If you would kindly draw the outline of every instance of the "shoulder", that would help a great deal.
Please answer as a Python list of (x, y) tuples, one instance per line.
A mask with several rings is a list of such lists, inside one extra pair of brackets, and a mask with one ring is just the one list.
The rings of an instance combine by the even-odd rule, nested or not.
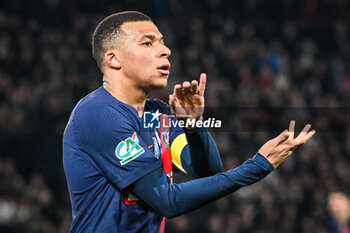
[(107, 106), (107, 101), (104, 101), (103, 94), (101, 91), (101, 89), (97, 89), (86, 96), (79, 101), (75, 107), (73, 111), (72, 115), (77, 118), (82, 117), (86, 117), (99, 111)]
[(76, 127), (82, 127), (112, 129), (119, 129), (126, 128), (130, 129), (137, 130), (138, 124), (138, 117), (132, 110), (130, 106), (127, 106), (113, 97), (102, 88), (99, 88), (82, 99), (78, 103), (73, 111), (72, 115), (72, 119)]

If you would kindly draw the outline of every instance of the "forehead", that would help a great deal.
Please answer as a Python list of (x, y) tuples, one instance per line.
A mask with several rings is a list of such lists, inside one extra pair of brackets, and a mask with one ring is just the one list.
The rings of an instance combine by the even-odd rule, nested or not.
[(156, 36), (157, 36), (161, 37), (162, 35), (154, 23), (150, 21), (138, 21), (136, 22), (129, 22), (123, 23), (121, 27), (126, 34), (129, 35), (141, 36), (147, 34), (153, 34)]
[(346, 195), (342, 193), (331, 193), (329, 196), (329, 200), (333, 201), (337, 200), (335, 201), (346, 201), (347, 199)]

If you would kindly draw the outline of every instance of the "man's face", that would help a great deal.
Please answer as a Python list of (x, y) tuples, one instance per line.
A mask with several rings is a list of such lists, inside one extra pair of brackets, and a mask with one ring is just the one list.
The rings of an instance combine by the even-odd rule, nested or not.
[(334, 216), (341, 219), (345, 217), (348, 217), (350, 213), (350, 203), (348, 198), (344, 193), (338, 192), (332, 192), (328, 197), (328, 205), (329, 209)]
[(121, 71), (126, 78), (127, 78), (138, 87), (148, 92), (152, 90), (166, 87), (169, 74), (170, 64), (168, 60), (171, 52), (165, 45), (161, 34), (153, 23), (149, 21), (141, 21), (137, 22), (128, 22), (123, 24), (121, 28), (124, 32), (121, 48), (118, 48), (121, 67)]

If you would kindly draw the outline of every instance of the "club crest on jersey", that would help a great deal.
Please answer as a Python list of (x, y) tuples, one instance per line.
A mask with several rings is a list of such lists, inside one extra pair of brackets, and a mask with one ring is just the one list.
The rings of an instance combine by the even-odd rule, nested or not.
[(129, 162), (133, 160), (142, 154), (145, 150), (139, 145), (139, 141), (135, 131), (131, 138), (130, 137), (120, 142), (117, 146), (115, 150), (115, 155), (121, 160), (119, 164), (124, 165)]
[(167, 148), (170, 148), (170, 141), (169, 130), (167, 129), (163, 129), (162, 132), (162, 140), (164, 144)]
[(152, 137), (153, 143), (154, 154), (157, 159), (161, 158), (160, 157), (161, 151), (158, 143), (156, 138), (154, 137)]

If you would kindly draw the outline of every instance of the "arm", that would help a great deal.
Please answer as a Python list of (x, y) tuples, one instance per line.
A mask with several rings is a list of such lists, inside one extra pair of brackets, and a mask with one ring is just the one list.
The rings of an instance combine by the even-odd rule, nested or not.
[(168, 179), (163, 169), (158, 169), (153, 172), (148, 174), (135, 183), (133, 189), (133, 193), (143, 200), (158, 212), (163, 215), (170, 218), (187, 212), (202, 206), (218, 199), (243, 187), (257, 182), (271, 172), (274, 168), (262, 155), (257, 154), (254, 158), (247, 160), (244, 164), (237, 168), (226, 172), (203, 178), (198, 179), (191, 181), (178, 184), (170, 184)]
[[(221, 172), (223, 168), (219, 152), (213, 139), (205, 128), (197, 128), (191, 129), (183, 128), (185, 135), (181, 134), (176, 137), (172, 144), (172, 155), (175, 166), (191, 175), (195, 177), (203, 177)], [(173, 94), (169, 96), (169, 105), (170, 103), (172, 113), (176, 115), (178, 119), (184, 120), (189, 119), (194, 119), (199, 120), (203, 114), (204, 108), (204, 94), (206, 83), (206, 75), (201, 73), (200, 80), (200, 85), (195, 79), (191, 83), (185, 82), (181, 85), (175, 85)]]
[(184, 129), (184, 130), (188, 144), (188, 148), (182, 151), (181, 156), (183, 166), (191, 168), (194, 173), (193, 176), (196, 177), (203, 177), (216, 174), (223, 171), (223, 167), (220, 155), (218, 149), (214, 140), (208, 131), (204, 128), (199, 128), (197, 129)]
[(170, 184), (169, 180), (162, 169), (158, 169), (155, 171), (146, 175), (137, 181), (134, 185), (132, 191), (159, 213), (168, 217), (173, 217), (187, 212), (205, 205), (239, 189), (239, 188), (256, 182), (264, 177), (291, 155), (294, 149), (298, 146), (305, 143), (315, 134), (314, 130), (308, 132), (311, 126), (306, 125), (298, 137), (294, 139), (294, 120), (290, 125), (290, 132), (283, 131), (280, 135), (264, 144), (260, 149), (258, 154), (253, 158), (248, 160), (241, 166), (233, 170), (207, 177), (198, 179), (192, 181), (179, 184)]

